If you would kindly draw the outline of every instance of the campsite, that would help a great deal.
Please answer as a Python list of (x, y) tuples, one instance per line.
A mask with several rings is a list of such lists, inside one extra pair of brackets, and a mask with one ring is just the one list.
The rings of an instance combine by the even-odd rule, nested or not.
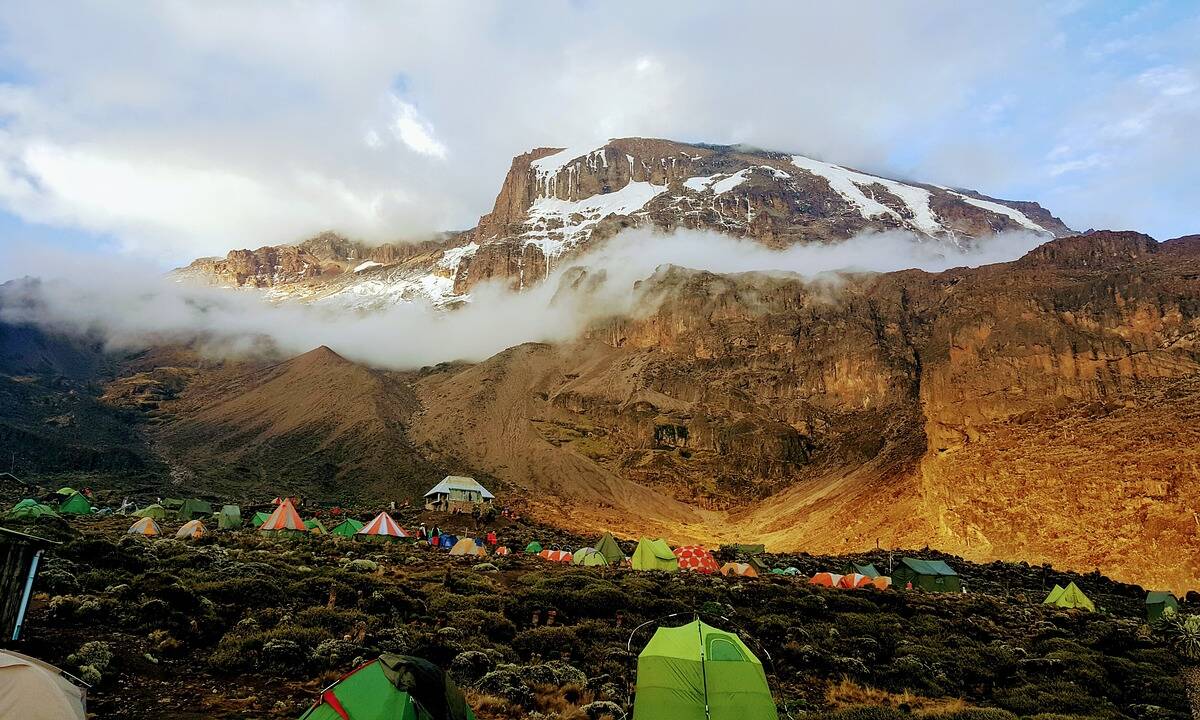
[[(753, 545), (674, 547), (659, 538), (586, 537), (502, 514), (490, 518), (407, 507), (392, 510), (307, 507), (283, 496), (254, 510), (212, 501), (205, 516), (194, 502), (163, 501), (123, 515), (78, 509), (78, 514), (31, 512), (34, 503), (16, 503), (4, 523), (58, 542), (39, 570), (22, 639), (11, 646), (87, 682), (88, 711), (103, 718), (337, 718), (333, 703), (395, 702), (395, 717), (416, 717), (432, 686), (466, 704), (461, 717), (590, 719), (690, 717), (707, 702), (714, 718), (964, 718), (998, 720), (1019, 717), (1184, 718), (1190, 715), (1183, 677), (1189, 659), (1174, 650), (1161, 617), (1194, 612), (1199, 597), (1177, 598), (1092, 575), (1001, 562), (979, 565), (929, 550), (881, 551), (844, 557), (769, 553)], [(695, 707), (677, 683), (696, 671), (706, 691)], [(734, 709), (718, 709), (729, 691), (741, 699)]]

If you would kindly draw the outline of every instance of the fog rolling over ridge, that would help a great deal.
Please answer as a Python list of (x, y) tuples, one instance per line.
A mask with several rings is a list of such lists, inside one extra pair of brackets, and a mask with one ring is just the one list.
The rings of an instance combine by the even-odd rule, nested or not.
[[(920, 242), (905, 232), (865, 233), (839, 243), (795, 246), (779, 251), (713, 232), (683, 230), (668, 234), (633, 228), (551, 272), (547, 280), (520, 293), (493, 283), (474, 288), (469, 302), (451, 310), (439, 310), (422, 303), (406, 303), (371, 312), (349, 311), (342, 307), (287, 302), (271, 305), (256, 291), (209, 288), (171, 281), (145, 265), (12, 247), (0, 254), (0, 263), (34, 280), (14, 281), (0, 288), (0, 321), (25, 323), (60, 332), (92, 334), (114, 349), (134, 349), (161, 343), (197, 342), (209, 354), (231, 358), (269, 346), (288, 356), (325, 344), (351, 359), (381, 368), (408, 369), (454, 360), (477, 361), (524, 342), (562, 342), (578, 337), (592, 321), (609, 316), (653, 311), (656, 300), (634, 286), (665, 264), (718, 273), (763, 272), (818, 278), (835, 285), (838, 271), (883, 272), (915, 268), (935, 272), (958, 266), (976, 266), (1015, 259), (1047, 239), (1032, 233), (1006, 233), (980, 240), (970, 249)], [(573, 283), (582, 268), (591, 281)]]

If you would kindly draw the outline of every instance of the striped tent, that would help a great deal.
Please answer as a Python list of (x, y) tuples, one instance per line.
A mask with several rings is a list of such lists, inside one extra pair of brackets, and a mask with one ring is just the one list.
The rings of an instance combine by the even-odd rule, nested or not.
[(128, 534), (137, 534), (145, 536), (156, 536), (161, 534), (160, 528), (152, 517), (143, 517), (133, 524), (128, 530)]
[(811, 584), (827, 587), (837, 587), (842, 577), (840, 574), (825, 572), (819, 572), (810, 579)]
[(380, 513), (355, 534), (371, 539), (396, 539), (409, 537), (408, 533), (389, 515), (385, 511)]
[(257, 528), (261, 532), (302, 533), (308, 530), (289, 498), (278, 504), (268, 518)]
[(748, 563), (726, 562), (720, 569), (721, 575), (732, 576), (758, 577), (758, 573), (753, 566)]
[(559, 562), (570, 563), (573, 559), (573, 552), (562, 550), (553, 550), (545, 549), (540, 552), (539, 556), (545, 559), (555, 562)]
[(712, 574), (719, 571), (719, 567), (710, 552), (703, 546), (694, 545), (678, 547), (674, 552), (678, 560), (679, 570), (689, 570), (705, 574)]
[(872, 584), (872, 579), (866, 575), (857, 573), (850, 573), (842, 576), (837, 583), (837, 587), (845, 589), (855, 589), (867, 586)]
[(176, 533), (175, 539), (197, 539), (206, 535), (206, 529), (202, 522), (197, 519), (193, 519), (184, 524)]

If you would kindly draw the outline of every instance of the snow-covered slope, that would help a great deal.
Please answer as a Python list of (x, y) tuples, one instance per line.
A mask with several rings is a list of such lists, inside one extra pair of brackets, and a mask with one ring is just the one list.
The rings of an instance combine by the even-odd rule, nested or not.
[(1036, 232), (1050, 238), (1071, 233), (1068, 227), (1036, 203), (999, 200), (972, 191), (888, 178), (800, 155), (729, 146), (700, 145), (641, 138), (629, 138), (569, 148), (543, 148), (515, 158), (490, 213), (482, 217), (476, 228), (412, 250), (390, 246), (383, 251), (327, 234), (298, 245), (231, 252), (227, 258), (199, 260), (177, 273), (182, 278), (198, 278), (226, 286), (263, 288), (270, 299), (341, 304), (359, 309), (401, 302), (427, 302), (443, 306), (468, 299), (472, 287), (483, 282), (502, 282), (518, 289), (540, 281), (554, 267), (628, 226), (710, 229), (758, 240), (773, 247), (842, 240), (863, 232), (906, 231), (922, 242), (968, 245), (978, 238), (1002, 231)]

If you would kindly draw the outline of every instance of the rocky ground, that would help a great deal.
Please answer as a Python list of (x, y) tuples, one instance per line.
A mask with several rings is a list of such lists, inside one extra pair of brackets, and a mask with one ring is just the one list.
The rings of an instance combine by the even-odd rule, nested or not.
[[(360, 661), (386, 651), (417, 654), (450, 668), (482, 719), (621, 717), (635, 674), (635, 657), (650, 631), (630, 632), (645, 621), (682, 622), (697, 613), (715, 624), (741, 631), (763, 659), (780, 706), (794, 717), (881, 718), (912, 716), (1000, 720), (1015, 717), (1186, 718), (1189, 706), (1180, 663), (1145, 623), (1141, 589), (1102, 577), (1062, 573), (1048, 566), (999, 563), (979, 565), (925, 550), (921, 556), (946, 558), (960, 572), (969, 593), (949, 595), (907, 591), (836, 591), (810, 586), (802, 576), (745, 579), (571, 567), (520, 554), (478, 561), (407, 543), (367, 544), (324, 536), (272, 540), (249, 530), (216, 532), (196, 542), (128, 537), (129, 517), (38, 524), (33, 531), (62, 540), (41, 572), (26, 635), (19, 647), (92, 681), (91, 708), (101, 718), (285, 718), (298, 716), (323, 687)], [(534, 525), (514, 522), (499, 528), (501, 541), (517, 548), (534, 539), (572, 549), (596, 540)], [(1084, 613), (1045, 608), (1039, 603), (1050, 586), (1074, 580), (1104, 612)], [(769, 554), (768, 565), (798, 567), (803, 573), (843, 567), (849, 558)], [(472, 520), (397, 511), (404, 525), (441, 523), (447, 531), (469, 531)], [(896, 557), (880, 552), (852, 557), (886, 567)], [(166, 522), (163, 529), (169, 538), (178, 523)]]

